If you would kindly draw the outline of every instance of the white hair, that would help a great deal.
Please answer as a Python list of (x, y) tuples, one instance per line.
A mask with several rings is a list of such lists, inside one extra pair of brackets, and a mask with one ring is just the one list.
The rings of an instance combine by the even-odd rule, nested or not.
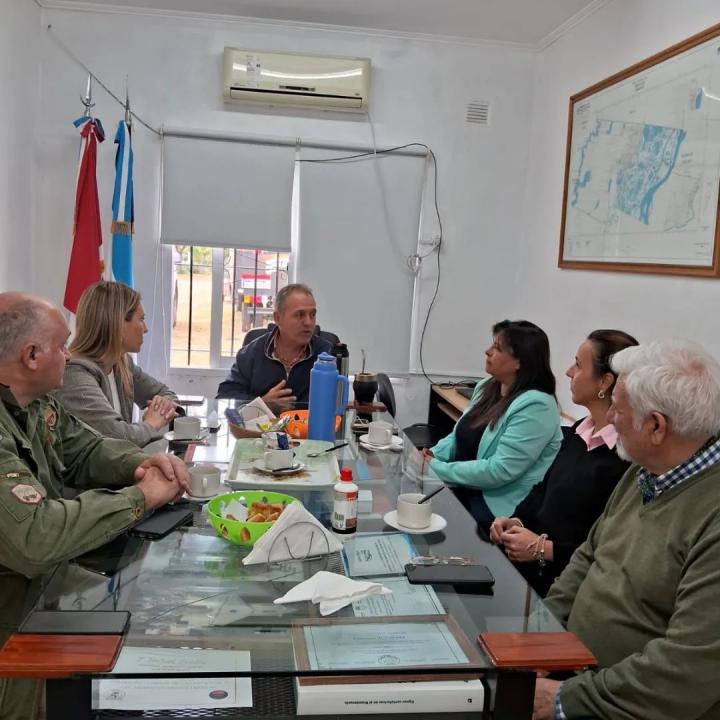
[(611, 358), (611, 368), (621, 376), (634, 414), (637, 428), (653, 412), (659, 412), (670, 420), (674, 432), (684, 437), (706, 437), (720, 433), (720, 364), (701, 347), (693, 342), (681, 340), (665, 340), (651, 342), (623, 349)]

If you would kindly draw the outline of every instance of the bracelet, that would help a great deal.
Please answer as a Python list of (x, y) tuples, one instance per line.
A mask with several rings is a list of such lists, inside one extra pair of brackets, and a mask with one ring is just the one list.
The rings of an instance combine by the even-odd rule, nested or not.
[(545, 553), (545, 542), (548, 536), (545, 532), (539, 536), (538, 542), (540, 545), (539, 554), (537, 558), (540, 570), (540, 572), (544, 568), (546, 564)]
[(516, 525), (522, 528), (526, 528), (525, 527), (523, 523), (519, 518), (515, 517), (512, 517), (514, 518), (510, 518), (516, 523)]

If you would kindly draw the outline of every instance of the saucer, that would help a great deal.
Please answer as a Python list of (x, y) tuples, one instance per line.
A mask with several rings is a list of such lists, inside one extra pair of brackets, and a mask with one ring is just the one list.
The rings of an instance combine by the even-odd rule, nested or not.
[(379, 445), (369, 442), (369, 436), (367, 433), (362, 435), (358, 439), (361, 444), (368, 449), (377, 451), (384, 450), (393, 450), (398, 451), (402, 449), (403, 445), (403, 441), (400, 437), (393, 435), (390, 444)]
[(431, 517), (431, 522), (429, 526), (424, 528), (408, 528), (399, 524), (397, 518), (397, 511), (392, 511), (385, 514), (383, 519), (386, 524), (396, 529), (409, 534), (426, 534), (443, 530), (447, 525), (446, 519), (437, 514), (433, 513)]
[(200, 503), (204, 503), (208, 502), (218, 495), (223, 493), (223, 490), (219, 490), (218, 492), (207, 496), (195, 496), (185, 492), (185, 497), (189, 500), (193, 502)]
[(263, 458), (258, 458), (253, 463), (253, 467), (257, 470), (266, 474), (275, 476), (284, 475), (288, 475), (296, 473), (304, 469), (305, 465), (300, 462), (296, 462), (292, 467), (275, 470), (272, 470), (266, 467), (265, 463)]
[(197, 442), (201, 441), (207, 438), (209, 432), (205, 429), (202, 429), (198, 435), (194, 438), (180, 438), (176, 439), (174, 431), (168, 431), (163, 435), (164, 439), (170, 442), (186, 443)]

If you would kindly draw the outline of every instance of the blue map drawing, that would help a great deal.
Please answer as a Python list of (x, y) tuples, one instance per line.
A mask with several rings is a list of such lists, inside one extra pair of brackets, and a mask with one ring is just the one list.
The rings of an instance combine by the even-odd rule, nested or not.
[[(686, 130), (650, 124), (629, 123), (597, 119), (594, 126), (578, 150), (580, 155), (575, 176), (572, 181), (571, 205), (584, 209), (593, 216), (598, 209), (604, 209), (608, 214), (614, 209), (647, 225), (650, 223), (655, 195), (671, 176), (676, 166), (681, 146), (687, 135)], [(602, 191), (591, 182), (597, 175), (598, 165), (604, 165), (599, 159), (615, 157), (615, 163), (610, 167), (603, 167)], [(607, 196), (607, 206), (598, 202), (598, 192)], [(588, 196), (583, 203), (583, 192), (586, 188), (592, 196), (592, 203)], [(606, 215), (597, 219), (606, 220)]]

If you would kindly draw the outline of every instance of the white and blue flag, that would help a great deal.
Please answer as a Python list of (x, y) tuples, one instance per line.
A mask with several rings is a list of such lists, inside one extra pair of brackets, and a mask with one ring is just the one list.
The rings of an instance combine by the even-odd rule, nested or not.
[(116, 172), (112, 205), (113, 219), (111, 228), (112, 236), (112, 274), (115, 281), (123, 283), (130, 287), (134, 287), (134, 279), (132, 259), (132, 235), (134, 231), (133, 172), (133, 153), (131, 143), (131, 134), (129, 124), (123, 120), (119, 122), (114, 142), (118, 145), (115, 164)]

